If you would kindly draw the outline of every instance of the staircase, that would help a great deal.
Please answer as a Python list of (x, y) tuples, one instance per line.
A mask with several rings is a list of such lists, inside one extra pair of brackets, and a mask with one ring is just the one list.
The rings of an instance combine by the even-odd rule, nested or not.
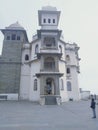
[(48, 95), (50, 96), (45, 96), (45, 105), (57, 105), (56, 96), (54, 96)]

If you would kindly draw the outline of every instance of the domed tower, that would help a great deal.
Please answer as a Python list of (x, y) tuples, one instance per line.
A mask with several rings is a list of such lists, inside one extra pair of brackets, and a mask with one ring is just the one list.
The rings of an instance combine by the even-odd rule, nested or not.
[(17, 95), (19, 94), (20, 78), (21, 63), (22, 49), (23, 44), (28, 43), (28, 40), (26, 32), (24, 28), (17, 22), (13, 24), (12, 24), (4, 29), (1, 29), (1, 33), (2, 32), (4, 36), (3, 45), (2, 56), (0, 60), (0, 93), (4, 93), (8, 95), (8, 98), (10, 98), (9, 94), (17, 94)]

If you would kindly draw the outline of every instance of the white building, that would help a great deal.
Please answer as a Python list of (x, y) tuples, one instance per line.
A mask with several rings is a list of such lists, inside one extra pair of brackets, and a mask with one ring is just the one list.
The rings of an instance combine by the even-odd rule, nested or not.
[[(58, 29), (59, 20), (61, 11), (59, 11), (54, 7), (47, 6), (42, 8), (43, 9), (38, 11), (38, 15), (39, 25), (42, 28), (39, 30), (37, 30), (37, 34), (34, 37), (33, 35), (33, 39), (29, 44), (25, 30), (17, 23), (13, 24), (13, 26), (11, 25), (6, 28), (11, 30), (5, 30), (7, 29), (2, 30), (3, 34), (6, 35), (8, 34), (8, 31), (12, 32), (14, 27), (14, 34), (16, 32), (15, 31), (19, 31), (23, 33), (22, 36), (23, 41), (21, 43), (21, 57), (20, 76), (19, 83), (20, 83), (19, 87), (19, 91), (15, 93), (18, 94), (18, 98), (22, 100), (28, 100), (41, 103), (42, 104), (60, 104), (60, 101), (63, 102), (71, 100), (78, 100), (80, 99), (80, 95), (78, 81), (79, 66), (79, 62), (80, 58), (78, 56), (78, 52), (79, 48), (76, 43), (71, 44), (65, 42), (61, 39), (62, 31)], [(15, 92), (9, 92), (7, 95), (9, 95)], [(7, 34), (4, 33), (7, 31)], [(21, 36), (20, 34), (20, 38), (21, 40)], [(2, 93), (6, 95), (6, 93)]]

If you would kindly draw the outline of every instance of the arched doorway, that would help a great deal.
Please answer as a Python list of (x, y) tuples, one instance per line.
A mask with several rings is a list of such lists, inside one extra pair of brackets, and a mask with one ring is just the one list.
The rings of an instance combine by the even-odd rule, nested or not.
[(54, 85), (55, 87), (54, 83), (54, 79), (50, 78), (47, 78), (46, 81), (46, 86), (45, 93), (48, 95), (54, 95)]

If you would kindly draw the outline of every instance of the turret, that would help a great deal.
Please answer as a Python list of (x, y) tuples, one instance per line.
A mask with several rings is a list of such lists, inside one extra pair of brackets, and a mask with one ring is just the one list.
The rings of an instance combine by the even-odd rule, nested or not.
[(3, 45), (2, 56), (8, 59), (8, 55), (11, 60), (14, 59), (12, 60), (16, 61), (19, 59), (16, 60), (16, 56), (18, 58), (20, 58), (21, 52), (22, 44), (28, 43), (28, 40), (26, 32), (24, 28), (17, 22), (13, 24), (12, 24), (4, 29), (1, 29), (1, 31), (4, 35)]
[(60, 13), (60, 11), (57, 11), (56, 7), (46, 6), (42, 8), (43, 9), (38, 11), (39, 27), (40, 25), (41, 27), (41, 29), (54, 29), (52, 30), (57, 29), (59, 21)]
[[(24, 28), (17, 22), (13, 24), (12, 24), (4, 29), (1, 29), (1, 31), (4, 35), (4, 40), (7, 41), (12, 41), (10, 40), (15, 41), (20, 41), (20, 39), (23, 43), (23, 40), (27, 42), (28, 42), (28, 40), (26, 32)], [(23, 33), (23, 34), (25, 38), (23, 39), (20, 38), (21, 33)]]

